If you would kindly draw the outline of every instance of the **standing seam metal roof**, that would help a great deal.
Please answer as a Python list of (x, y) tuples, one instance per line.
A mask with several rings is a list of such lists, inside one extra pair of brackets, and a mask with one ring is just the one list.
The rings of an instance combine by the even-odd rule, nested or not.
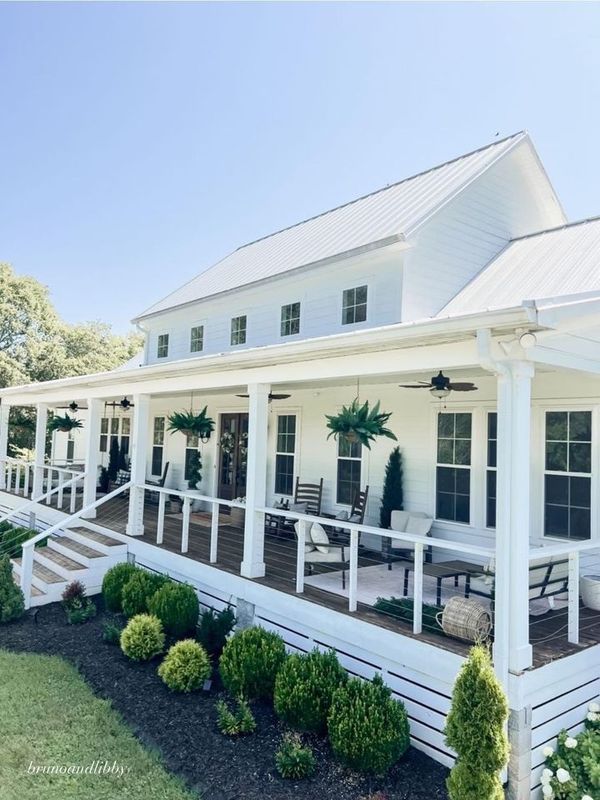
[(139, 319), (306, 266), (394, 236), (406, 236), (443, 204), (527, 136), (526, 132), (520, 132), (504, 139), (440, 165), (241, 247), (139, 315)]

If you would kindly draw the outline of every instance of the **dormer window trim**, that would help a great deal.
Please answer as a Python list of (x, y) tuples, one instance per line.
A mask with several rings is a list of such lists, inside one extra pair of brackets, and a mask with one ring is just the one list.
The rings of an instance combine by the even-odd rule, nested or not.
[(157, 358), (161, 359), (163, 358), (167, 358), (169, 353), (169, 333), (163, 333), (158, 335), (157, 344)]

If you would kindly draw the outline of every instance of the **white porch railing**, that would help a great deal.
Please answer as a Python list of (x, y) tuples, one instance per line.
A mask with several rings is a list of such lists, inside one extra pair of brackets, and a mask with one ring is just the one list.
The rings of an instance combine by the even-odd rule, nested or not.
[(193, 501), (201, 501), (209, 504), (211, 511), (211, 527), (209, 559), (210, 563), (216, 563), (218, 559), (219, 513), (219, 506), (226, 506), (232, 508), (240, 508), (245, 510), (246, 504), (235, 500), (226, 500), (207, 495), (200, 494), (195, 491), (187, 491), (155, 486), (150, 484), (144, 484), (141, 488), (146, 492), (158, 493), (159, 497), (158, 507), (156, 541), (158, 545), (163, 544), (164, 532), (164, 522), (167, 497), (174, 496), (181, 498), (183, 502), (182, 511), (181, 544), (181, 552), (185, 554), (189, 549), (189, 533), (191, 509)]
[[(0, 460), (0, 489), (28, 498), (30, 498), (36, 484), (35, 477), (38, 476), (39, 480), (38, 484), (42, 490), (35, 501), (50, 504), (53, 495), (57, 494), (57, 507), (61, 510), (64, 506), (64, 490), (73, 486), (73, 479), (77, 479), (83, 476), (83, 470), (57, 466), (53, 464), (38, 466), (33, 462), (6, 457)], [(75, 511), (75, 491), (71, 490), (70, 504), (69, 509), (71, 513)], [(56, 485), (57, 492), (52, 491)]]
[(131, 483), (126, 483), (90, 504), (80, 509), (63, 520), (44, 530), (39, 532), (22, 544), (22, 556), (20, 580), (20, 586), (24, 595), (26, 608), (30, 605), (31, 588), (35, 545), (40, 541), (69, 527), (72, 522), (114, 498), (131, 487)]
[(35, 514), (33, 514), (33, 510), (35, 506), (43, 503), (50, 504), (53, 496), (57, 495), (57, 508), (62, 509), (64, 505), (64, 490), (70, 489), (70, 496), (69, 513), (75, 513), (76, 497), (76, 490), (79, 483), (82, 483), (86, 476), (85, 473), (78, 472), (73, 474), (68, 480), (65, 475), (56, 486), (51, 486), (45, 491), (36, 497), (32, 497), (24, 503), (0, 515), (0, 522), (4, 522), (19, 516), (29, 510), (32, 512), (32, 518), (30, 521), (30, 527), (35, 527)]

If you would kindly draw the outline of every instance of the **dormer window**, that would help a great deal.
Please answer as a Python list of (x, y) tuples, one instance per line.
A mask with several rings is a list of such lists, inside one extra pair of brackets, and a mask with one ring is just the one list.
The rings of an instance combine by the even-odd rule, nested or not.
[(300, 301), (282, 306), (281, 311), (281, 337), (298, 334), (300, 331)]
[(190, 352), (201, 352), (203, 349), (204, 329), (203, 325), (191, 327), (190, 344)]
[(342, 324), (344, 325), (357, 323), (366, 321), (367, 317), (367, 285), (345, 290), (343, 291), (342, 313)]
[(242, 316), (234, 317), (231, 321), (231, 346), (246, 344), (247, 319), (246, 314)]
[(169, 344), (169, 334), (161, 334), (158, 336), (157, 351), (157, 358), (165, 358), (168, 356)]

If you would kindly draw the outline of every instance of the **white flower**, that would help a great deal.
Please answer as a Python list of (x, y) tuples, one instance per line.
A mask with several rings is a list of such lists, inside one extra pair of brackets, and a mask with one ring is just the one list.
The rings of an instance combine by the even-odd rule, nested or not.
[(567, 737), (564, 742), (565, 746), (569, 749), (573, 749), (577, 747), (578, 746), (578, 742), (576, 738), (571, 737)]
[(593, 702), (589, 704), (588, 710), (593, 713), (600, 713), (600, 704), (596, 702)]
[(554, 797), (554, 793), (552, 787), (548, 784), (546, 784), (542, 786), (542, 793), (544, 797), (544, 798), (548, 798), (549, 800)]
[(554, 755), (554, 751), (552, 747), (548, 746), (546, 746), (543, 750), (543, 754), (545, 758), (548, 758)]
[(570, 773), (566, 770), (562, 768), (559, 768), (556, 774), (557, 780), (562, 784), (566, 783), (571, 780)]
[(593, 800), (593, 798), (589, 795), (587, 794), (582, 796), (581, 800)]
[(541, 783), (544, 785), (548, 785), (550, 782), (554, 774), (550, 769), (547, 768), (543, 770), (541, 777)]
[(590, 711), (586, 716), (588, 721), (595, 722), (600, 720), (600, 713)]

